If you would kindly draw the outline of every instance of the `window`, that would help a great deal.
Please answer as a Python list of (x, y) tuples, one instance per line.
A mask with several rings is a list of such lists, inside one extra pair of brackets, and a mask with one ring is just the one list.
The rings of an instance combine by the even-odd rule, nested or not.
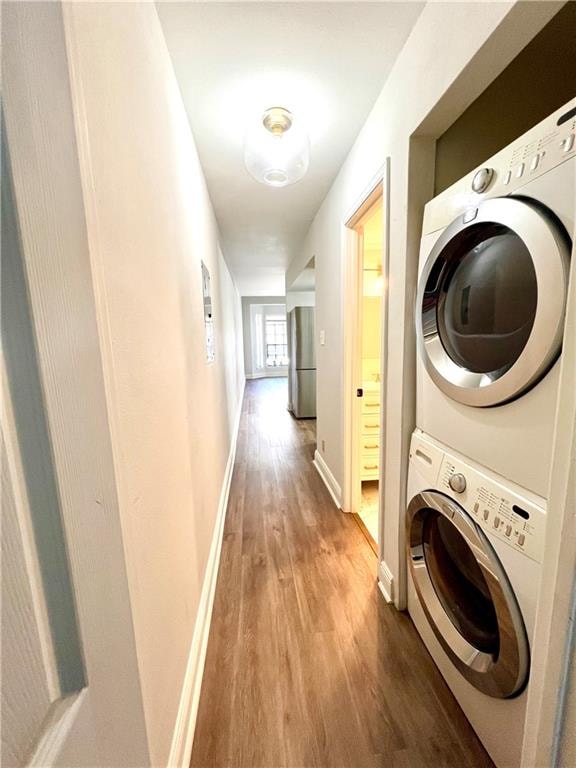
[(284, 304), (250, 304), (250, 347), (251, 369), (250, 374), (256, 376), (285, 375), (288, 364), (287, 343), (287, 320)]
[(287, 342), (287, 329), (286, 320), (284, 317), (268, 315), (265, 320), (266, 363), (266, 367), (283, 367), (288, 365)]

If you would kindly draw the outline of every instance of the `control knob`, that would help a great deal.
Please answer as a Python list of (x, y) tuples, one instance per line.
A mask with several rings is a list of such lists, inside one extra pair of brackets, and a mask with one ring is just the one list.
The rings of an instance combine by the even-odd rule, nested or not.
[(482, 193), (487, 190), (492, 180), (494, 173), (494, 169), (485, 167), (477, 171), (472, 180), (472, 190), (477, 193)]
[(454, 473), (449, 479), (449, 485), (451, 489), (457, 493), (462, 493), (465, 491), (467, 484), (466, 479), (464, 475), (460, 473)]

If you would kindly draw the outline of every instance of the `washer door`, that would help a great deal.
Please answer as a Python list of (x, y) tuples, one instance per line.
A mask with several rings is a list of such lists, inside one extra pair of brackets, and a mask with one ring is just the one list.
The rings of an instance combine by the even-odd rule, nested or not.
[(561, 349), (567, 289), (570, 246), (569, 238), (553, 216), (523, 199), (497, 198), (481, 202), (478, 208), (469, 210), (447, 227), (434, 246), (421, 275), (417, 302), (416, 319), (419, 352), (430, 375), (439, 388), (456, 401), (469, 405), (482, 407), (500, 404), (513, 399), (537, 382), (553, 364)]
[(430, 625), (447, 655), (462, 674), (475, 688), (492, 697), (509, 698), (519, 694), (527, 682), (529, 667), (529, 645), (521, 613), (509, 581), (495, 552), (483, 532), (456, 502), (436, 491), (425, 491), (414, 497), (408, 506), (407, 519), (407, 553), (409, 566), (419, 600)]

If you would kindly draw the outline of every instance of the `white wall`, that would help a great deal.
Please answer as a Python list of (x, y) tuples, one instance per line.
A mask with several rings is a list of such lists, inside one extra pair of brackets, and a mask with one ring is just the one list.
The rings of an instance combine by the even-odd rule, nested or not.
[(325, 345), (317, 348), (318, 444), (326, 443), (323, 458), (340, 486), (343, 482), (343, 269), (342, 226), (374, 182), (388, 155), (391, 159), (389, 319), (385, 467), (385, 505), (384, 558), (396, 579), (404, 568), (398, 544), (401, 535), (400, 520), (404, 504), (408, 443), (414, 424), (414, 374), (415, 352), (412, 317), (421, 217), (424, 203), (432, 195), (434, 138), (442, 133), (557, 11), (557, 3), (476, 2), (458, 3), (431, 2), (424, 9), (397, 60), (372, 111), (332, 187), (314, 219), (298, 257), (290, 264), (285, 281), (290, 286), (314, 254), (316, 273), (316, 328), (325, 331)]
[[(130, 593), (149, 747), (153, 765), (166, 766), (231, 442), (232, 429), (243, 384), (240, 299), (220, 252), (217, 228), (190, 129), (153, 3), (72, 3), (64, 7), (92, 268), (96, 286), (97, 315), (101, 342)], [(212, 285), (216, 346), (216, 362), (206, 364), (200, 260), (209, 267)]]
[(300, 306), (315, 306), (316, 301), (315, 298), (315, 291), (288, 291), (286, 293), (286, 311), (289, 312), (295, 307)]
[[(220, 250), (218, 247), (220, 280), (220, 290), (221, 324), (220, 328), (222, 335), (220, 358), (225, 361), (226, 401), (228, 416), (229, 437), (232, 438), (239, 405), (239, 393), (243, 393), (245, 378), (243, 344), (242, 304), (236, 286)], [(213, 296), (213, 304), (216, 302)]]

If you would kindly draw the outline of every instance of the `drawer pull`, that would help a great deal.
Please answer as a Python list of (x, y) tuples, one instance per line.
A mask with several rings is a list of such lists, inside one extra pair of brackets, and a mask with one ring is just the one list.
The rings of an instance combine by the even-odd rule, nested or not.
[(367, 402), (365, 403), (366, 407), (379, 407), (380, 405), (380, 403), (371, 403)]
[(364, 444), (364, 448), (367, 449), (376, 449), (380, 446), (377, 444)]
[(366, 424), (365, 427), (371, 429), (379, 429), (380, 424)]
[(374, 470), (378, 469), (378, 465), (376, 464), (372, 464), (374, 465), (364, 465), (364, 469), (367, 470)]

